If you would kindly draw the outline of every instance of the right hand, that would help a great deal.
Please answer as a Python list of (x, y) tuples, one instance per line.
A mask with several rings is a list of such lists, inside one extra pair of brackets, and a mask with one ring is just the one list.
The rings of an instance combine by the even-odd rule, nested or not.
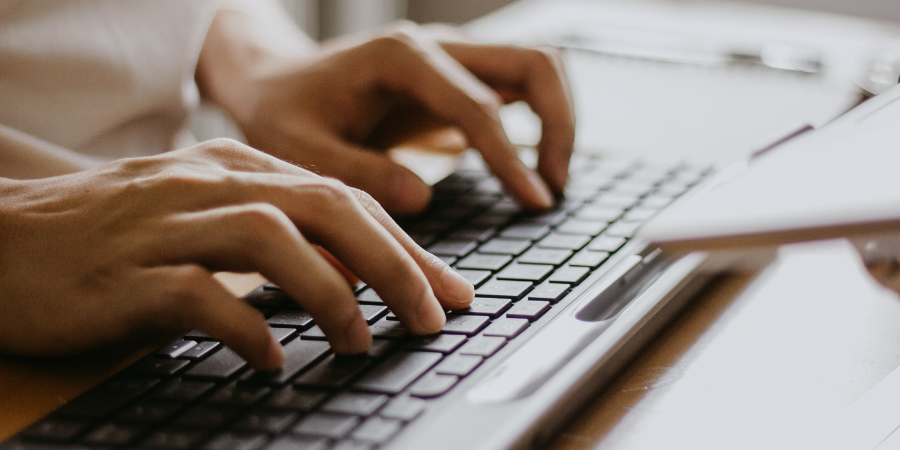
[(212, 271), (258, 272), (279, 285), (314, 317), (337, 353), (358, 353), (367, 349), (372, 339), (347, 281), (312, 245), (320, 245), (362, 280), (369, 284), (413, 334), (437, 333), (445, 323), (444, 309), (465, 308), (473, 298), (473, 287), (440, 260), (418, 247), (369, 195), (229, 140), (217, 140), (158, 156), (117, 161), (84, 172), (58, 177), (24, 181), (0, 180), (0, 351), (24, 355), (57, 355), (74, 353), (154, 332), (174, 333), (196, 328), (225, 343), (259, 369), (277, 369), (283, 362), (283, 353), (260, 312), (234, 296), (212, 278)]

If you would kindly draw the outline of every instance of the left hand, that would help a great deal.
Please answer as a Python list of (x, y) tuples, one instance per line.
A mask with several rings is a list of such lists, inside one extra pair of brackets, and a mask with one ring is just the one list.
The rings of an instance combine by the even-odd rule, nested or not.
[[(332, 43), (308, 57), (260, 57), (241, 75), (232, 69), (226, 78), (207, 68), (198, 75), (212, 98), (225, 107), (242, 127), (251, 145), (283, 159), (339, 179), (351, 186), (366, 190), (390, 212), (414, 213), (423, 209), (430, 199), (430, 188), (409, 170), (392, 161), (375, 145), (382, 123), (395, 123), (398, 116), (459, 128), (473, 147), (479, 150), (494, 173), (526, 209), (540, 210), (552, 206), (552, 191), (561, 192), (565, 187), (574, 136), (574, 115), (570, 92), (559, 53), (553, 50), (500, 45), (487, 45), (448, 39), (439, 40), (412, 24), (403, 23), (367, 41)], [(543, 121), (542, 137), (538, 147), (539, 160), (536, 174), (519, 160), (515, 146), (507, 139), (498, 117), (501, 104), (525, 100)], [(215, 57), (208, 37), (201, 58), (201, 65)]]

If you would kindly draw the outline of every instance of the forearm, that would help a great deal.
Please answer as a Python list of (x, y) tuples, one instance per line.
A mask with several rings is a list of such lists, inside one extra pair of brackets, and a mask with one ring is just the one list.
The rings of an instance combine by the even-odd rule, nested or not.
[(97, 165), (102, 162), (94, 159), (57, 146), (12, 128), (0, 124), (0, 177), (16, 179), (26, 179), (43, 178), (77, 172)]

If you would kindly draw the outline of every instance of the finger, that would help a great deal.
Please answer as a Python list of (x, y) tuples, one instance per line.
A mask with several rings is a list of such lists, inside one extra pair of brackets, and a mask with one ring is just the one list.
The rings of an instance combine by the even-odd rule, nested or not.
[(538, 170), (553, 190), (560, 193), (564, 189), (568, 175), (568, 166), (572, 151), (575, 134), (575, 116), (571, 90), (561, 56), (554, 48), (529, 48), (517, 46), (487, 45), (456, 41), (442, 43), (443, 48), (454, 58), (475, 75), (496, 89), (507, 92), (507, 100), (524, 100), (542, 120), (542, 133), (538, 148), (539, 157)]
[(384, 229), (388, 231), (414, 260), (426, 277), (435, 295), (445, 309), (460, 309), (468, 307), (474, 298), (474, 288), (470, 282), (457, 273), (440, 259), (423, 249), (411, 239), (374, 199), (366, 193), (359, 190), (354, 190), (359, 202), (365, 209)]
[(361, 353), (371, 345), (371, 336), (347, 281), (303, 237), (285, 214), (270, 204), (253, 203), (179, 215), (173, 218), (161, 234), (165, 239), (158, 243), (158, 259), (165, 263), (196, 262), (216, 270), (243, 271), (258, 271), (268, 279), (276, 283), (307, 310), (327, 337), (333, 349), (339, 353)]
[(499, 119), (500, 100), (492, 90), (476, 78), (432, 41), (405, 30), (399, 30), (388, 37), (371, 41), (372, 48), (360, 49), (374, 54), (373, 70), (380, 84), (395, 92), (409, 95), (434, 114), (459, 126), (466, 135), (472, 145), (481, 152), (486, 162), (495, 174), (524, 206), (530, 209), (542, 209), (552, 206), (552, 196), (544, 181), (519, 160), (515, 147), (508, 141)]
[(169, 289), (164, 303), (168, 305), (162, 320), (171, 321), (172, 311), (179, 315), (187, 315), (187, 321), (190, 326), (198, 329), (221, 341), (258, 369), (273, 370), (280, 368), (284, 360), (284, 354), (281, 346), (270, 333), (269, 328), (263, 316), (255, 309), (228, 292), (224, 287), (212, 278), (212, 272), (193, 264), (159, 269), (162, 280), (159, 285)]

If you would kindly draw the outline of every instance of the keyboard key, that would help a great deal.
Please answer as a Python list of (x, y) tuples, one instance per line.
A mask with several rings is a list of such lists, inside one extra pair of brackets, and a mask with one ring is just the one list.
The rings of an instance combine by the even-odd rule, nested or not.
[(479, 227), (473, 226), (467, 226), (454, 232), (448, 236), (452, 239), (469, 240), (482, 242), (491, 238), (497, 231), (497, 226), (483, 226)]
[(346, 385), (350, 380), (358, 375), (370, 365), (371, 361), (364, 358), (353, 356), (342, 356), (330, 355), (294, 381), (294, 386), (304, 386), (337, 389)]
[(488, 297), (495, 297), (515, 299), (521, 298), (527, 290), (531, 287), (532, 283), (524, 281), (518, 281), (498, 280), (494, 279), (487, 282), (475, 291), (476, 295)]
[(176, 419), (175, 424), (183, 427), (217, 428), (222, 426), (236, 416), (240, 410), (236, 407), (208, 404), (202, 404), (194, 407), (187, 410)]
[(191, 362), (181, 359), (156, 358), (152, 356), (148, 356), (137, 361), (127, 368), (125, 372), (132, 375), (143, 375), (164, 378), (175, 374), (183, 369)]
[(98, 418), (107, 415), (129, 403), (159, 383), (158, 379), (133, 377), (116, 376), (73, 400), (58, 410), (58, 415), (91, 418)]
[(227, 432), (218, 435), (205, 444), (201, 450), (255, 450), (262, 446), (266, 441), (265, 435), (257, 433), (237, 433)]
[(640, 199), (640, 195), (635, 194), (617, 193), (607, 193), (592, 202), (592, 205), (603, 207), (622, 208), (622, 209), (631, 207), (633, 205)]
[(386, 317), (379, 320), (369, 327), (370, 331), (375, 338), (390, 339), (399, 339), (409, 334), (405, 326), (398, 321), (394, 320), (388, 320)]
[(194, 346), (181, 354), (181, 357), (192, 359), (197, 359), (202, 358), (209, 354), (213, 351), (217, 349), (221, 344), (215, 341), (200, 341)]
[(313, 319), (309, 313), (303, 310), (293, 309), (288, 309), (280, 311), (266, 321), (272, 326), (285, 326), (297, 328), (303, 330), (312, 326)]
[(440, 334), (441, 335), (426, 336), (418, 337), (406, 345), (408, 349), (444, 353), (451, 353), (466, 341), (466, 337), (462, 335)]
[(467, 355), (489, 357), (505, 345), (506, 339), (502, 337), (490, 336), (479, 336), (471, 339), (457, 352), (461, 355)]
[(540, 248), (550, 248), (561, 249), (578, 250), (590, 241), (590, 236), (551, 233), (545, 238), (538, 242), (536, 246)]
[(233, 427), (244, 430), (270, 433), (279, 433), (285, 429), (295, 421), (299, 414), (292, 411), (269, 409), (257, 409), (246, 414), (237, 420)]
[(185, 376), (192, 377), (220, 379), (225, 379), (236, 373), (248, 364), (242, 358), (229, 348), (225, 347), (217, 351), (206, 359), (198, 363), (185, 373)]
[(545, 300), (554, 303), (563, 298), (570, 287), (568, 284), (551, 283), (547, 282), (537, 285), (527, 296), (528, 301), (537, 300)]
[(549, 279), (550, 282), (565, 283), (569, 283), (576, 284), (581, 282), (589, 273), (590, 268), (585, 267), (565, 266), (560, 268), (551, 275)]
[(330, 350), (329, 343), (322, 341), (295, 339), (284, 346), (285, 362), (280, 370), (273, 372), (256, 372), (248, 382), (255, 383), (263, 383), (273, 385), (278, 385), (286, 383), (298, 373), (308, 367)]
[(623, 208), (617, 207), (603, 207), (591, 204), (592, 205), (587, 205), (578, 210), (574, 215), (576, 219), (612, 222), (622, 215), (624, 211)]
[(379, 394), (348, 392), (342, 392), (329, 400), (321, 407), (322, 411), (334, 413), (339, 413), (366, 416), (371, 415), (389, 400), (388, 395)]
[(651, 195), (641, 200), (638, 206), (640, 208), (653, 209), (657, 210), (663, 208), (669, 204), (674, 200), (670, 197), (664, 196)]
[(585, 220), (571, 219), (556, 228), (556, 232), (560, 233), (595, 236), (599, 234), (608, 226), (608, 222), (602, 221), (589, 221)]
[(641, 224), (641, 222), (627, 222), (621, 221), (612, 225), (606, 230), (605, 234), (609, 236), (628, 237), (632, 237), (638, 228)]
[(521, 263), (560, 265), (571, 256), (573, 252), (571, 250), (553, 249), (531, 248), (516, 260)]
[(436, 255), (444, 255), (449, 256), (462, 257), (470, 253), (477, 245), (477, 241), (471, 240), (444, 240), (427, 247), (427, 251)]
[(629, 211), (623, 218), (624, 221), (633, 222), (643, 222), (649, 219), (657, 213), (659, 209), (653, 208), (647, 208), (640, 206), (636, 208)]
[(397, 352), (389, 357), (355, 383), (354, 387), (360, 390), (392, 394), (397, 394), (401, 392), (418, 377), (436, 364), (442, 358), (441, 354), (432, 352)]
[(490, 271), (482, 270), (469, 270), (459, 269), (455, 271), (462, 276), (467, 280), (474, 286), (477, 287), (483, 282), (490, 277), (491, 273)]
[(521, 264), (513, 263), (505, 268), (497, 274), (497, 279), (532, 281), (536, 282), (541, 280), (555, 268), (550, 265), (528, 264)]
[(534, 321), (544, 314), (550, 307), (548, 301), (537, 301), (529, 300), (516, 303), (506, 314), (507, 317), (512, 318), (518, 318), (527, 319), (530, 321)]
[(318, 325), (315, 325), (310, 328), (302, 332), (300, 336), (301, 339), (310, 340), (315, 340), (326, 341), (327, 339), (324, 333)]
[(145, 399), (134, 405), (128, 407), (117, 417), (117, 421), (123, 422), (158, 423), (171, 417), (182, 408), (184, 404), (179, 402), (162, 401), (149, 399)]
[(302, 436), (282, 436), (277, 438), (268, 445), (264, 450), (326, 450), (330, 448), (330, 441), (326, 438), (322, 437)]
[(293, 301), (287, 294), (280, 290), (268, 289), (260, 289), (252, 292), (244, 297), (245, 300), (251, 304), (258, 307), (279, 307), (284, 305)]
[(409, 394), (416, 397), (427, 398), (432, 398), (442, 395), (455, 385), (459, 378), (452, 375), (443, 375), (431, 373), (426, 375), (414, 383), (409, 390)]
[(368, 358), (369, 359), (380, 359), (386, 356), (394, 350), (399, 344), (397, 341), (378, 339), (379, 340), (374, 340), (367, 351), (359, 356)]
[(380, 318), (388, 312), (388, 308), (386, 306), (372, 305), (363, 305), (358, 306), (364, 318), (369, 325), (373, 324)]
[(362, 441), (376, 443), (382, 443), (386, 442), (398, 432), (402, 426), (402, 422), (396, 420), (377, 417), (367, 419), (359, 428), (352, 432), (352, 438)]
[(541, 238), (549, 232), (551, 228), (547, 225), (541, 224), (518, 224), (516, 225), (512, 225), (501, 232), (499, 236), (507, 238), (515, 238), (533, 240), (537, 240)]
[(401, 396), (393, 399), (379, 412), (379, 416), (406, 421), (411, 421), (420, 415), (426, 409), (426, 402), (420, 399), (412, 397)]
[(215, 383), (206, 381), (192, 381), (180, 379), (176, 379), (168, 382), (152, 393), (151, 398), (160, 400), (181, 401), (193, 401), (215, 387)]
[(462, 377), (466, 376), (472, 372), (482, 362), (483, 358), (479, 356), (465, 355), (458, 353), (449, 356), (442, 361), (435, 369), (435, 373), (450, 375), (456, 375)]
[(359, 293), (357, 296), (357, 300), (361, 303), (368, 304), (378, 304), (382, 305), (385, 303), (383, 301), (373, 289), (367, 288)]
[(517, 255), (521, 253), (531, 246), (531, 241), (523, 239), (509, 239), (497, 238), (487, 242), (478, 248), (479, 253)]
[(615, 237), (603, 234), (593, 239), (588, 245), (586, 249), (594, 251), (603, 251), (612, 253), (619, 249), (627, 240), (623, 237)]
[(484, 315), (493, 318), (497, 317), (512, 304), (511, 300), (498, 298), (475, 297), (469, 307), (465, 309), (453, 311), (452, 314)]
[(468, 256), (457, 262), (456, 267), (460, 269), (498, 270), (508, 263), (513, 258), (508, 255), (492, 255), (475, 253)]
[(293, 433), (323, 436), (334, 438), (340, 438), (344, 436), (359, 424), (360, 419), (354, 416), (341, 415), (324, 413), (314, 413), (301, 420), (293, 429)]
[(123, 445), (128, 443), (135, 439), (139, 433), (143, 432), (144, 426), (109, 423), (100, 426), (87, 434), (82, 440), (87, 443), (99, 445)]
[(568, 265), (585, 267), (596, 268), (608, 258), (609, 254), (608, 252), (596, 251), (586, 249), (577, 253), (568, 263)]
[(564, 209), (558, 209), (527, 216), (522, 220), (528, 223), (535, 224), (556, 225), (564, 220), (568, 216), (568, 212)]
[(265, 404), (270, 407), (288, 409), (303, 412), (309, 411), (325, 400), (328, 395), (327, 391), (301, 389), (297, 389), (287, 386), (275, 392), (266, 400)]
[(211, 403), (238, 405), (250, 405), (255, 403), (270, 392), (270, 389), (266, 387), (242, 385), (233, 382), (222, 387), (210, 397), (207, 401)]
[(169, 358), (177, 358), (193, 347), (197, 345), (197, 342), (192, 340), (184, 340), (180, 339), (175, 341), (155, 352), (157, 356)]
[(523, 319), (499, 318), (492, 322), (483, 333), (484, 336), (496, 336), (503, 337), (510, 339), (515, 337), (527, 328), (529, 324), (528, 320)]
[(282, 343), (297, 333), (296, 329), (284, 327), (270, 327), (269, 331), (276, 340), (280, 343)]
[(488, 317), (477, 315), (451, 315), (446, 318), (446, 321), (441, 331), (442, 334), (462, 334), (470, 336), (475, 334), (483, 328), (489, 321)]
[(180, 450), (186, 450), (195, 447), (204, 436), (204, 432), (193, 429), (173, 428), (170, 427), (153, 433), (140, 443), (139, 447), (146, 448)]
[(72, 439), (86, 428), (90, 422), (83, 420), (48, 417), (26, 428), (22, 433), (23, 436), (33, 438), (44, 440), (65, 441)]

